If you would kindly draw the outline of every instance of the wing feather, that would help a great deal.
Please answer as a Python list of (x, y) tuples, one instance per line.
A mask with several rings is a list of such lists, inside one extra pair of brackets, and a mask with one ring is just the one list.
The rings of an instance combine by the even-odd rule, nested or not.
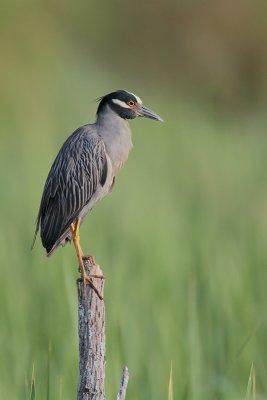
[(34, 243), (40, 227), (42, 242), (48, 253), (50, 252), (60, 238), (69, 228), (72, 222), (76, 220), (83, 209), (88, 203), (100, 185), (103, 186), (107, 177), (107, 162), (104, 143), (103, 142), (91, 125), (85, 125), (74, 132), (63, 145), (56, 158), (52, 166), (46, 181), (44, 188), (37, 220)]

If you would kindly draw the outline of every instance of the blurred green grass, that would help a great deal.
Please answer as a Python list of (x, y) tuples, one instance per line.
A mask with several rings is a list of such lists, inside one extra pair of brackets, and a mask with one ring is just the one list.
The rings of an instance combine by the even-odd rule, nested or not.
[[(265, 173), (266, 167), (267, 138), (264, 133), (264, 120), (260, 117), (226, 121), (194, 107), (164, 97), (160, 98), (139, 90), (145, 101), (165, 118), (164, 125), (142, 120), (132, 122), (135, 146), (127, 164), (120, 174), (113, 193), (94, 210), (82, 228), (82, 240), (84, 248), (95, 255), (106, 273), (107, 341), (107, 392), (109, 398), (114, 398), (122, 366), (127, 363), (131, 372), (128, 398), (159, 399), (167, 398), (170, 360), (173, 360), (173, 382), (175, 399), (230, 399), (243, 398), (251, 362), (256, 364), (259, 394), (266, 395), (266, 257), (266, 206), (267, 190)], [(67, 70), (58, 92), (49, 100), (50, 108), (36, 106), (33, 115), (27, 115), (20, 110), (22, 117), (17, 119), (18, 126), (6, 125), (0, 150), (1, 200), (1, 269), (0, 290), (2, 323), (0, 332), (1, 354), (0, 372), (1, 376), (0, 394), (3, 399), (26, 398), (25, 380), (29, 382), (33, 361), (36, 369), (36, 398), (46, 398), (48, 343), (52, 344), (50, 359), (50, 398), (58, 398), (62, 379), (63, 399), (74, 399), (77, 376), (76, 296), (76, 262), (73, 250), (70, 246), (58, 251), (50, 260), (44, 257), (40, 244), (30, 253), (30, 247), (41, 190), (50, 164), (66, 135), (79, 124), (93, 118), (96, 104), (90, 100), (98, 85), (88, 81), (86, 70), (82, 76), (79, 104), (71, 102), (71, 90), (75, 85)], [(21, 103), (25, 108), (24, 97), (20, 93)]]
[[(0, 399), (29, 399), (32, 369), (34, 362), (36, 399), (46, 399), (49, 382), (50, 399), (63, 398), (67, 400), (75, 398), (78, 366), (77, 362), (76, 263), (74, 252), (70, 246), (60, 250), (50, 259), (45, 258), (39, 243), (32, 253), (30, 247), (42, 188), (50, 165), (62, 142), (78, 125), (94, 119), (96, 104), (93, 99), (115, 88), (131, 89), (166, 120), (164, 124), (141, 120), (131, 122), (135, 148), (117, 180), (113, 193), (93, 211), (81, 229), (84, 250), (95, 255), (106, 274), (107, 340), (107, 396), (113, 399), (117, 390), (122, 366), (126, 363), (131, 371), (128, 399), (167, 399), (171, 360), (173, 364), (173, 390), (175, 399), (244, 399), (251, 362), (255, 363), (258, 396), (265, 399), (267, 393), (266, 372), (266, 284), (267, 190), (266, 179), (267, 155), (266, 116), (256, 113), (228, 118), (179, 98), (162, 87), (135, 80), (132, 76), (112, 74), (92, 60), (86, 63), (80, 51), (69, 48), (60, 33), (56, 33), (49, 45), (41, 50), (38, 39), (30, 45), (18, 39), (16, 56), (6, 58), (2, 70), (6, 72), (1, 107), (0, 179), (2, 186), (0, 201), (1, 222), (0, 227), (0, 300), (1, 324)], [(4, 53), (9, 56), (8, 45)]]

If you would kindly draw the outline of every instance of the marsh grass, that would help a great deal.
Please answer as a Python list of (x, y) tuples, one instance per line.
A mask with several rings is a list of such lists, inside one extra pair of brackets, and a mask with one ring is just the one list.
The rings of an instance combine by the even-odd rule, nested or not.
[(168, 400), (174, 400), (173, 389), (173, 371), (172, 362), (171, 364), (170, 373), (168, 387)]
[[(256, 114), (226, 119), (161, 92), (161, 96), (144, 86), (132, 83), (136, 92), (145, 97), (146, 102), (164, 117), (164, 125), (142, 120), (132, 122), (135, 146), (127, 164), (118, 177), (113, 193), (96, 208), (84, 224), (81, 233), (82, 243), (86, 252), (93, 253), (107, 275), (105, 296), (107, 313), (107, 394), (110, 399), (115, 397), (122, 365), (127, 364), (131, 373), (128, 394), (129, 399), (158, 400), (173, 396), (180, 400), (234, 400), (243, 398), (248, 370), (253, 360), (257, 366), (257, 400), (267, 396), (266, 364), (267, 354), (266, 340), (267, 222), (267, 137), (265, 131), (265, 117)], [(47, 79), (37, 81), (27, 59), (17, 72), (13, 87), (10, 79), (6, 94), (14, 93), (12, 105), (2, 104), (5, 117), (1, 126), (0, 177), (2, 188), (0, 202), (1, 217), (0, 234), (0, 297), (1, 325), (0, 398), (14, 400), (26, 398), (71, 400), (75, 398), (78, 367), (76, 289), (77, 268), (74, 252), (71, 246), (61, 249), (50, 259), (45, 258), (40, 243), (31, 253), (30, 248), (40, 196), (49, 166), (66, 136), (80, 124), (93, 119), (96, 104), (90, 100), (115, 87), (126, 87), (125, 80), (111, 77), (107, 72), (78, 62), (76, 56), (64, 51), (64, 44), (55, 42), (38, 61), (38, 76), (44, 75)], [(24, 379), (30, 373), (34, 359), (35, 369), (26, 397)], [(252, 371), (247, 392), (254, 397), (254, 376)], [(173, 374), (169, 372), (170, 360), (173, 360)], [(170, 390), (166, 394), (166, 383), (170, 378)], [(48, 354), (47, 345), (50, 341), (52, 350)]]
[(256, 400), (256, 373), (254, 364), (252, 363), (250, 371), (249, 379), (248, 381), (246, 395), (245, 400)]
[(33, 363), (32, 375), (30, 385), (30, 393), (29, 400), (36, 400), (35, 383), (35, 376), (34, 365)]

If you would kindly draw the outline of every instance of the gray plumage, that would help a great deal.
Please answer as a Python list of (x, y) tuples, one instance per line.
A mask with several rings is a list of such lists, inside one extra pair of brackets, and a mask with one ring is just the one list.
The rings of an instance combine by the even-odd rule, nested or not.
[[(127, 100), (129, 96), (134, 99), (140, 113), (141, 104), (132, 93), (121, 91), (116, 91), (102, 98), (97, 113), (97, 119), (95, 123), (85, 125), (77, 129), (65, 142), (59, 152), (53, 164), (46, 180), (39, 210), (35, 238), (40, 228), (40, 234), (43, 246), (49, 256), (59, 245), (63, 245), (72, 238), (70, 227), (78, 219), (82, 221), (86, 215), (95, 205), (101, 199), (110, 192), (113, 186), (115, 177), (118, 171), (124, 164), (132, 147), (131, 131), (127, 119), (133, 118), (132, 107), (128, 106)], [(122, 95), (126, 103), (119, 110), (118, 105), (114, 102), (114, 98), (122, 102)], [(161, 119), (146, 108), (150, 118)], [(127, 111), (129, 115), (125, 116)]]

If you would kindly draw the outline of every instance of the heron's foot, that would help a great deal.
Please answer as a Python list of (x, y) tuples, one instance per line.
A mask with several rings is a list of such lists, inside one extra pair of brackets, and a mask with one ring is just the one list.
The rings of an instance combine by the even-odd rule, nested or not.
[(106, 277), (102, 274), (103, 275), (94, 274), (90, 274), (89, 277), (91, 278), (100, 279), (104, 280), (105, 278)]
[[(95, 257), (88, 255), (90, 256), (84, 256), (82, 257), (83, 261), (89, 261), (91, 265), (91, 266), (95, 266), (99, 267), (98, 263), (97, 265), (94, 258)], [(91, 278), (101, 279), (105, 279), (105, 277), (102, 273), (101, 275), (99, 274), (90, 274), (88, 275), (87, 273), (87, 277), (88, 276)]]
[(103, 300), (103, 297), (99, 290), (96, 288), (92, 280), (93, 277), (96, 277), (93, 275), (88, 275), (86, 274), (81, 277), (81, 278), (84, 284), (84, 285), (88, 285), (87, 284), (92, 288), (99, 298), (101, 300)]
[(94, 256), (90, 255), (88, 256), (83, 256), (83, 260), (88, 261), (89, 261), (92, 266), (98, 266), (98, 265), (95, 261), (95, 260)]

